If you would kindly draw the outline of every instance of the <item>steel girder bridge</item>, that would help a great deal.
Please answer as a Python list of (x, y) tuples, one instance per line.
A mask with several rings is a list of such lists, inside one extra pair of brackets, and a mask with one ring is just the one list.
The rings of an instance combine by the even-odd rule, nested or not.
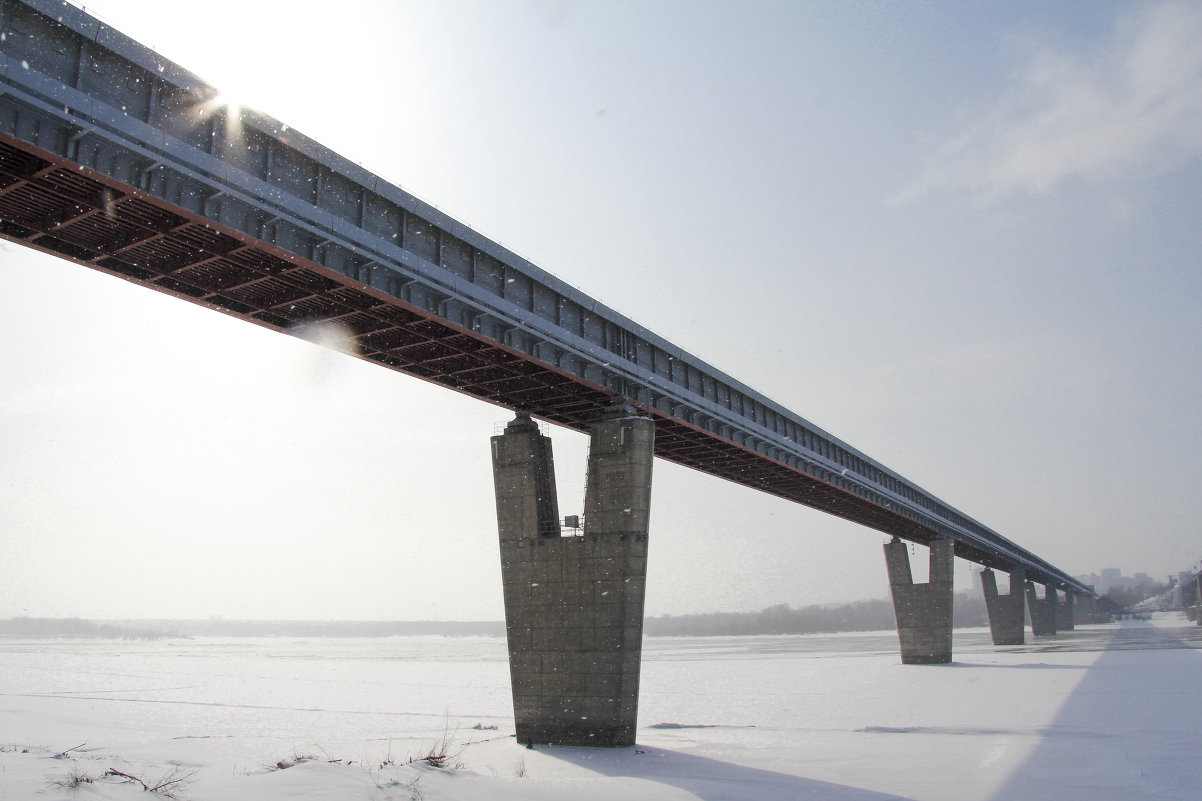
[(991, 568), (1025, 570), (1026, 578), (1062, 590), (1092, 594), (1090, 588), (782, 406), (405, 192), (262, 113), (219, 106), (217, 89), (73, 6), (57, 0), (0, 0), (0, 236), (283, 333), (307, 323), (337, 323), (352, 332), (360, 358), (583, 432), (614, 398), (624, 397), (656, 420), (655, 455), (921, 544), (950, 537), (957, 555)]

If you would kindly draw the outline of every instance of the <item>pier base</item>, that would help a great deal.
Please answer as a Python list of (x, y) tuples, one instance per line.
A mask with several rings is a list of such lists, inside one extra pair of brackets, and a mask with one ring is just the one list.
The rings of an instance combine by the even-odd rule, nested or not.
[(1072, 590), (1066, 590), (1063, 602), (1058, 604), (1057, 611), (1057, 631), (1073, 631), (1075, 628), (1075, 596)]
[(1021, 645), (1025, 643), (1025, 598), (1024, 594), (1025, 572), (1020, 567), (1009, 572), (1010, 577), (1009, 594), (1000, 596), (997, 589), (996, 576), (992, 570), (984, 570), (981, 574), (982, 583), (993, 643), (997, 645)]
[(885, 544), (884, 549), (891, 588), (903, 664), (938, 664), (952, 662), (952, 622), (954, 542), (948, 538), (930, 542), (930, 560), (929, 581), (925, 584), (915, 584), (912, 577), (907, 544), (896, 538), (892, 542)]
[(528, 417), (520, 414), (492, 444), (508, 643), (517, 739), (518, 743), (608, 747), (633, 746), (636, 731), (654, 431), (653, 421), (622, 405), (591, 428), (583, 536), (561, 536), (554, 491), (550, 441)]
[(1053, 587), (1045, 586), (1045, 596), (1041, 600), (1036, 593), (1036, 585), (1032, 582), (1027, 582), (1026, 587), (1028, 607), (1031, 621), (1032, 633), (1036, 636), (1054, 636), (1057, 632), (1057, 592)]

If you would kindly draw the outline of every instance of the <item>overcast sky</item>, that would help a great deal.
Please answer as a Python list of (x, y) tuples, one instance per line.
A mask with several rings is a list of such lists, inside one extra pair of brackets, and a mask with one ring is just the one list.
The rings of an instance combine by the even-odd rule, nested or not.
[[(706, 2), (306, 2), (95, 0), (87, 8), (158, 52), (458, 218), (840, 437), (981, 522), (1075, 575), (1112, 567), (1164, 577), (1202, 558), (1202, 396), (1202, 224), (1202, 4), (1183, 2), (996, 3)], [(43, 255), (0, 242), (0, 329), (8, 343), (0, 383), (0, 616), (502, 619), (503, 612), (488, 441), (506, 411)], [(647, 614), (753, 609), (886, 596), (882, 534), (659, 461), (653, 495)], [(582, 511), (584, 438), (554, 428), (561, 512)], [(965, 562), (956, 581), (970, 589)]]

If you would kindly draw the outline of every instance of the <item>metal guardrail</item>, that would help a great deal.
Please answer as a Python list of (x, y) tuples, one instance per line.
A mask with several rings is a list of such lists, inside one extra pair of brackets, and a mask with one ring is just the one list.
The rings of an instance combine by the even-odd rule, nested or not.
[[(920, 542), (941, 535), (956, 540), (958, 554), (995, 567), (1021, 566), (1036, 580), (1087, 593), (1088, 587), (778, 404), (436, 209), (264, 114), (217, 106), (218, 90), (73, 6), (54, 0), (0, 0), (0, 134), (39, 153), (65, 159), (159, 204), (265, 246), (438, 320), (604, 395), (622, 395), (702, 446), (669, 435), (663, 456)], [(283, 331), (303, 319), (334, 316), (317, 291), (290, 304), (249, 301), (242, 295), (151, 270), (121, 252), (121, 242), (65, 241), (53, 235), (60, 222), (0, 234)], [(527, 406), (550, 421), (578, 426), (580, 413), (560, 398), (557, 405), (499, 380), (493, 389), (466, 383), (442, 365), (399, 357), (385, 335), (360, 332), (365, 357), (509, 406)], [(761, 469), (794, 471), (801, 489), (781, 490), (781, 478), (744, 477)]]

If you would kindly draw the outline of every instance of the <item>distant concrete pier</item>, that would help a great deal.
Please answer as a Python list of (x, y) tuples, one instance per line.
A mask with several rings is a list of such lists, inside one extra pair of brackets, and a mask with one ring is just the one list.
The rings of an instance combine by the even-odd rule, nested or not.
[(1057, 631), (1073, 631), (1075, 628), (1075, 594), (1070, 590), (1066, 590), (1064, 594), (1064, 598), (1063, 602), (1057, 605)]
[(1010, 578), (1009, 591), (1005, 596), (998, 593), (995, 573), (987, 569), (980, 574), (982, 582), (993, 643), (997, 645), (1020, 645), (1025, 643), (1025, 598), (1024, 594), (1025, 572), (1020, 568), (1016, 568), (1009, 573)]
[(1202, 626), (1202, 571), (1194, 576), (1195, 594), (1195, 605), (1193, 609), (1194, 614), (1193, 619), (1198, 626)]
[(609, 747), (633, 746), (636, 732), (654, 432), (654, 422), (624, 405), (610, 409), (591, 427), (583, 535), (562, 537), (552, 471), (551, 442), (528, 416), (520, 413), (503, 434), (492, 438), (494, 474), (517, 742), (521, 743)]
[(898, 631), (902, 663), (907, 664), (927, 664), (950, 663), (952, 659), (952, 622), (954, 542), (949, 539), (935, 539), (930, 544), (929, 582), (925, 584), (914, 584), (912, 575), (907, 544), (896, 537), (892, 542), (885, 544), (884, 548)]
[(1027, 582), (1026, 587), (1028, 606), (1031, 621), (1032, 633), (1036, 636), (1054, 636), (1057, 632), (1057, 592), (1053, 586), (1045, 586), (1044, 597), (1038, 598), (1035, 582)]

